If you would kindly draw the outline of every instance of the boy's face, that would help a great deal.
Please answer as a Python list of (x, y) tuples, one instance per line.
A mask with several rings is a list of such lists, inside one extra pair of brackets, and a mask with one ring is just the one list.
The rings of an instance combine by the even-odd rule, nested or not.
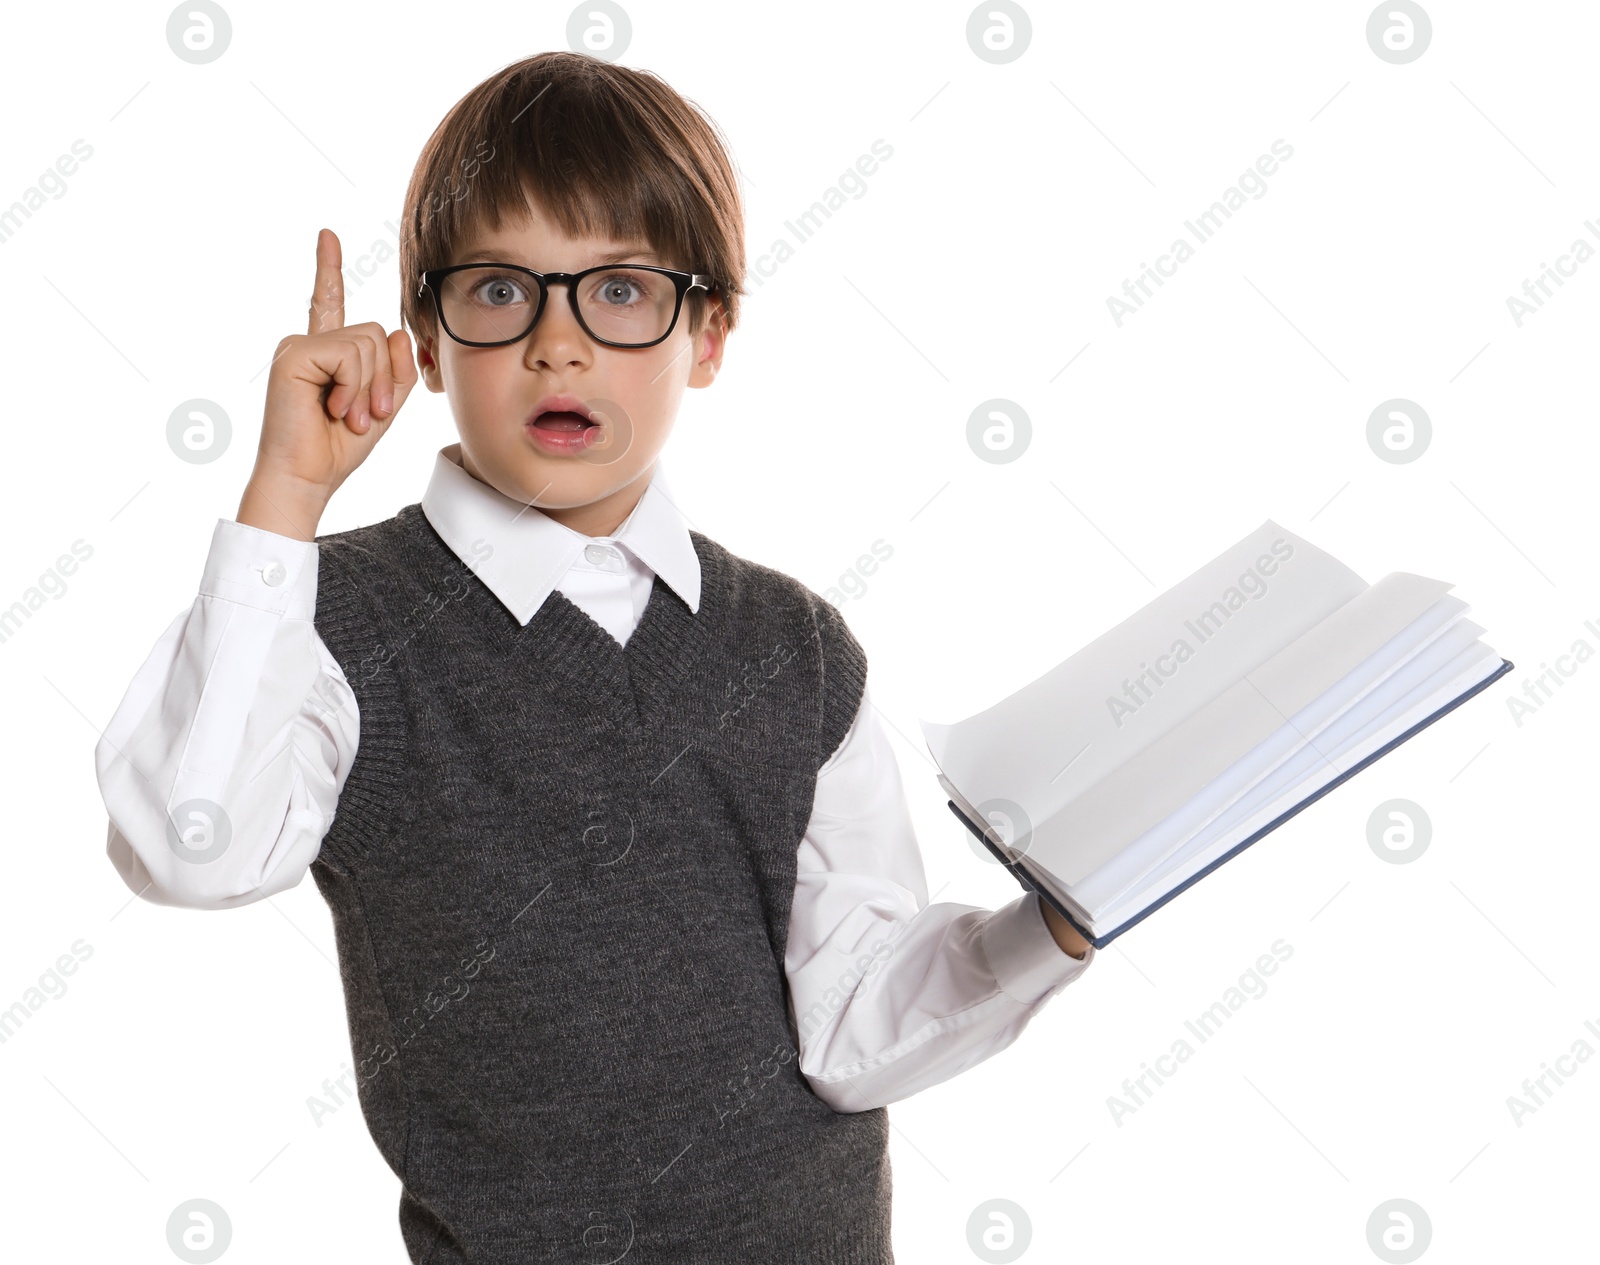
[[(688, 295), (671, 334), (656, 346), (626, 349), (607, 346), (590, 338), (574, 317), (566, 285), (553, 285), (536, 327), (517, 344), (486, 348), (463, 346), (433, 324), (418, 333), (420, 371), (430, 391), (446, 391), (459, 434), (463, 468), (481, 481), (586, 535), (610, 535), (636, 506), (673, 425), (684, 388), (709, 386), (720, 367), (726, 340), (715, 299), (699, 334), (691, 340), (688, 329)], [(577, 272), (598, 262), (633, 262), (680, 269), (683, 261), (656, 258), (646, 242), (568, 237), (536, 209), (521, 221), (503, 220), (499, 229), (480, 228), (445, 265), (473, 262), (480, 252), (542, 272)], [(553, 395), (570, 396), (590, 407), (599, 426), (576, 451), (551, 451), (564, 440), (542, 441), (529, 425), (537, 404)]]

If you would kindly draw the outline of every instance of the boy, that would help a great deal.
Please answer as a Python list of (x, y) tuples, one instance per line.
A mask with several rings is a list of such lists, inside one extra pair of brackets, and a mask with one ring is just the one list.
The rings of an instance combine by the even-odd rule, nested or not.
[(371, 527), (316, 536), (326, 502), (387, 430), (419, 377), (406, 331), (344, 325), (338, 238), (319, 233), (310, 333), (280, 342), (269, 381), (259, 454), (235, 523), (218, 521), (200, 595), (151, 652), (96, 752), (113, 860), (131, 888), (160, 903), (226, 908), (286, 890), (309, 869), (332, 912), (362, 1110), (381, 1153), (401, 1180), (401, 1234), (413, 1262), (803, 1262), (809, 1265), (892, 1262), (886, 1103), (948, 1078), (1010, 1044), (1041, 1005), (1085, 970), (1094, 951), (1030, 892), (1000, 911), (930, 904), (895, 762), (866, 695), (866, 657), (836, 609), (802, 584), (688, 529), (667, 496), (658, 461), (685, 387), (711, 385), (737, 317), (743, 270), (742, 210), (731, 164), (709, 121), (656, 77), (572, 53), (547, 53), (503, 69), (456, 104), (425, 146), (406, 196), (402, 309), (428, 389), (446, 392), (461, 440), (440, 452), (424, 500)]

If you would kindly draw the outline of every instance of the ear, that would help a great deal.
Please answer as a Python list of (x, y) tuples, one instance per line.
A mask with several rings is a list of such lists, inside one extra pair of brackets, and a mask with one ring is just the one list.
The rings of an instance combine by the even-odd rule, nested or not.
[(429, 390), (438, 393), (444, 392), (445, 388), (437, 357), (437, 334), (430, 326), (426, 326), (416, 333), (416, 357), (422, 380)]
[(714, 295), (709, 299), (705, 320), (694, 340), (694, 361), (687, 385), (698, 388), (708, 386), (714, 381), (722, 362), (728, 334), (726, 315), (720, 295)]

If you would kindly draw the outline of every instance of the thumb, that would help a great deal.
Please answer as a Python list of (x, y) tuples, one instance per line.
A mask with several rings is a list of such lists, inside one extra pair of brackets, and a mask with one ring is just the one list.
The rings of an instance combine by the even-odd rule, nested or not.
[(391, 417), (397, 412), (418, 381), (420, 376), (409, 335), (404, 329), (398, 329), (388, 336), (388, 349), (394, 385), (393, 389), (394, 395)]

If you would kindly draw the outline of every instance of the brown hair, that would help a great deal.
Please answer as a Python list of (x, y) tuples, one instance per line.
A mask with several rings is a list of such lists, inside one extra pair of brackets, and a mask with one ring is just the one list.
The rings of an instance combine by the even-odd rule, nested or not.
[[(745, 275), (743, 209), (733, 166), (715, 123), (656, 75), (569, 51), (541, 53), (505, 67), (469, 91), (446, 115), (422, 149), (406, 192), (399, 257), (402, 320), (413, 331), (434, 329), (432, 299), (418, 293), (425, 268), (448, 266), (474, 229), (526, 213), (529, 195), (566, 235), (646, 240), (668, 266), (713, 276), (729, 330), (736, 324)], [(709, 307), (705, 293), (691, 290), (684, 301), (691, 336), (699, 333)]]

